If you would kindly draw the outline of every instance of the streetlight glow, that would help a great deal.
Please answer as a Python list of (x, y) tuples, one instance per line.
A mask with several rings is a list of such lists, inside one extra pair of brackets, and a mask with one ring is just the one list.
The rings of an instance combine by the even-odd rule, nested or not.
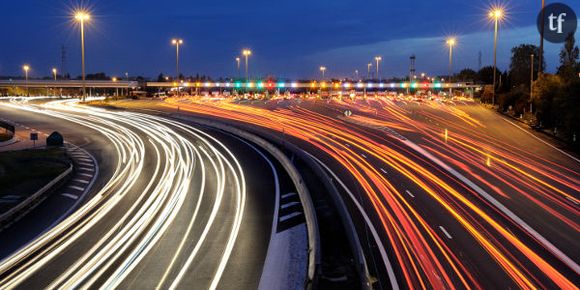
[(25, 73), (25, 82), (27, 94), (27, 96), (30, 96), (28, 82), (28, 73), (30, 69), (30, 67), (29, 65), (25, 65), (22, 67)]
[(376, 62), (376, 76), (378, 80), (380, 80), (379, 71), (379, 63), (382, 59), (382, 57), (381, 56), (377, 56), (374, 58)]
[(494, 46), (493, 69), (494, 67), (493, 74), (493, 84), (492, 105), (495, 105), (495, 100), (497, 76), (496, 77), (497, 71), (497, 46), (498, 38), (499, 22), (504, 19), (505, 15), (505, 10), (500, 6), (496, 6), (491, 8), (488, 15), (490, 19), (494, 22)]
[(322, 74), (322, 79), (324, 79), (325, 73), (327, 69), (325, 66), (322, 66), (319, 68)]
[(83, 93), (82, 100), (84, 101), (86, 97), (86, 90), (85, 63), (85, 50), (84, 29), (84, 25), (85, 21), (89, 21), (91, 17), (89, 13), (85, 11), (79, 10), (74, 15), (74, 19), (78, 22), (80, 23), (81, 41), (81, 46), (82, 68), (82, 77)]
[(245, 58), (245, 71), (246, 83), (249, 79), (249, 75), (248, 68), (249, 64), (248, 57), (252, 55), (252, 51), (249, 49), (243, 49), (242, 52), (242, 54)]
[(75, 13), (75, 20), (80, 21), (86, 21), (90, 20), (90, 14), (84, 11), (79, 11)]
[(493, 19), (494, 20), (499, 20), (503, 19), (504, 15), (504, 10), (501, 8), (493, 8), (492, 11), (489, 12), (489, 17)]

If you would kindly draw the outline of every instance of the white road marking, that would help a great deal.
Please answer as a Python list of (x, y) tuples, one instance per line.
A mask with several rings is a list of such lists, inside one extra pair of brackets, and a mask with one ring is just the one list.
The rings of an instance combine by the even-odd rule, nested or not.
[(85, 171), (94, 172), (94, 170), (95, 169), (91, 168), (82, 167), (78, 169)]
[(381, 168), (380, 169), (384, 174), (388, 174), (388, 173), (385, 169)]
[(280, 217), (280, 222), (283, 222), (288, 220), (292, 218), (303, 214), (300, 212), (293, 212), (293, 213)]
[(75, 182), (81, 183), (85, 184), (87, 184), (90, 182), (86, 180), (76, 179), (72, 181)]
[(81, 187), (75, 186), (68, 186), (68, 188), (74, 189), (79, 191), (83, 191), (86, 189)]
[(92, 174), (84, 173), (80, 173), (78, 174), (84, 176), (89, 177), (93, 177), (93, 175)]
[(365, 154), (361, 154), (361, 156), (365, 159), (367, 159), (367, 156)]
[(295, 205), (299, 205), (301, 203), (297, 202), (289, 202), (291, 203), (287, 203), (282, 205), (281, 206), (282, 209), (286, 209), (287, 208)]
[(510, 210), (508, 208), (479, 186), (451, 167), (416, 144), (406, 139), (405, 144), (433, 162), (445, 170), (468, 186), (489, 202), (523, 229), (565, 264), (578, 274), (580, 274), (580, 267), (577, 263), (529, 225), (525, 221)]
[(415, 196), (408, 190), (404, 191), (410, 196), (414, 198)]
[(296, 193), (294, 192), (290, 192), (292, 193), (287, 193), (281, 196), (282, 199), (296, 195)]
[(78, 199), (78, 196), (67, 193), (62, 193), (64, 194), (60, 194), (63, 196), (71, 199), (76, 200)]
[(445, 235), (448, 239), (452, 239), (452, 237), (443, 226), (439, 226), (440, 229)]

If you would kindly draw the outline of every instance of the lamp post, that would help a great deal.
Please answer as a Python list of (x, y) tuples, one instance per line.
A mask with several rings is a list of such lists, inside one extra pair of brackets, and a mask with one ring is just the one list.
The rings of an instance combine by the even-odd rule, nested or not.
[(237, 66), (237, 77), (240, 78), (240, 64), (241, 60), (240, 57), (236, 57), (235, 59)]
[(320, 70), (322, 74), (322, 79), (323, 81), (325, 77), (325, 73), (327, 69), (325, 66), (321, 66), (320, 69)]
[[(540, 62), (538, 63), (539, 69), (537, 73), (542, 74), (544, 69), (542, 59), (543, 59), (544, 43), (544, 33), (545, 25), (541, 25), (540, 28), (540, 41), (539, 54), (539, 58)], [(544, 21), (545, 13), (545, 9), (544, 11), (545, 5), (545, 0), (541, 0), (541, 14), (540, 18)]]
[(376, 62), (376, 76), (379, 81), (380, 81), (379, 70), (379, 63), (382, 59), (382, 57), (381, 56), (377, 56), (374, 58)]
[(249, 56), (253, 55), (252, 54), (252, 51), (248, 49), (244, 49), (242, 52), (242, 54), (245, 58), (245, 74), (246, 82), (250, 81), (249, 80)]
[(495, 105), (496, 88), (497, 70), (497, 47), (498, 37), (499, 21), (503, 19), (504, 15), (504, 11), (500, 8), (494, 8), (493, 10), (489, 12), (489, 16), (494, 22), (494, 48), (493, 81), (493, 88), (492, 101), (492, 105)]
[[(534, 112), (533, 111), (533, 91), (534, 73), (534, 54), (531, 54), (530, 57), (531, 62), (530, 69), (530, 113)], [(541, 61), (540, 62), (541, 64)]]
[[(172, 42), (172, 44), (176, 46), (176, 79), (179, 80), (180, 80), (179, 59), (179, 51), (180, 45), (184, 44), (182, 39), (173, 39)], [(178, 89), (177, 93), (179, 97), (180, 94), (180, 88), (178, 85)]]
[(57, 81), (57, 70), (58, 69), (54, 68), (52, 70), (54, 81)]
[[(127, 72), (125, 72), (125, 77), (128, 85), (129, 81), (129, 73)], [(129, 96), (129, 87), (127, 84), (126, 92), (126, 96)]]
[[(452, 80), (452, 74), (453, 54), (453, 49), (456, 43), (456, 39), (452, 37), (453, 38), (449, 38), (446, 43), (449, 47), (449, 56), (448, 75), (449, 81), (451, 84)], [(452, 96), (452, 86), (450, 85), (449, 89), (450, 97)]]
[(355, 70), (355, 75), (357, 82), (359, 79), (359, 71), (357, 70)]
[(367, 68), (367, 72), (368, 70), (367, 75), (367, 79), (370, 79), (370, 70), (372, 66), (372, 63), (368, 63)]
[(82, 68), (82, 88), (83, 90), (82, 101), (85, 101), (86, 95), (86, 91), (85, 64), (85, 50), (84, 29), (84, 22), (90, 20), (90, 15), (86, 12), (82, 11), (78, 11), (75, 15), (75, 20), (80, 23), (81, 41), (81, 46)]
[(448, 72), (449, 78), (451, 81), (452, 77), (452, 73), (453, 55), (453, 49), (456, 43), (456, 38), (448, 38), (448, 39), (446, 42), (446, 43), (449, 47), (449, 63)]
[(173, 39), (172, 42), (172, 44), (176, 46), (176, 78), (179, 79), (180, 79), (179, 60), (179, 51), (180, 45), (184, 44), (182, 39)]
[[(116, 92), (115, 94), (115, 98), (117, 98), (119, 94), (118, 93), (118, 87), (116, 83), (115, 86)], [(113, 77), (112, 80), (115, 84), (118, 80), (116, 77)]]
[(30, 95), (29, 90), (28, 79), (28, 75), (30, 68), (28, 65), (24, 65), (23, 68), (23, 69), (25, 73), (25, 85), (27, 93), (28, 98)]

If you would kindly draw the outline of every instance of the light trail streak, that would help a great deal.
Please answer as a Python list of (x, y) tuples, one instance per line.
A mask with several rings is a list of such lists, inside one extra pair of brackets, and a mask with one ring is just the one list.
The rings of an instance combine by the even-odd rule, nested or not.
[[(394, 184), (377, 169), (385, 165), (420, 188), (463, 229), (462, 235), (468, 234), (495, 263), (497, 271), (504, 273), (516, 287), (527, 289), (553, 287), (576, 288), (572, 279), (560, 272), (552, 261), (554, 257), (569, 267), (572, 272), (578, 274), (577, 264), (491, 195), (507, 198), (501, 187), (487, 182), (489, 193), (435, 157), (434, 154), (448, 161), (460, 160), (466, 164), (452, 163), (478, 181), (492, 180), (494, 184), (500, 182), (521, 196), (509, 196), (514, 200), (522, 198), (531, 201), (552, 218), (570, 227), (570, 233), (577, 233), (579, 228), (577, 222), (578, 211), (576, 193), (580, 191), (579, 173), (556, 164), (482, 132), (488, 128), (475, 117), (456, 107), (428, 104), (419, 109), (384, 98), (370, 98), (364, 102), (336, 101), (322, 102), (310, 101), (286, 105), (282, 108), (266, 105), (269, 109), (238, 104), (227, 101), (209, 102), (194, 98), (166, 100), (166, 106), (197, 114), (231, 120), (272, 130), (308, 143), (342, 166), (355, 178), (366, 194), (368, 205), (377, 217), (373, 222), (383, 228), (381, 235), (393, 248), (392, 253), (399, 265), (404, 282), (410, 287), (433, 288), (454, 288), (460, 285), (467, 288), (480, 288), (482, 282), (476, 273), (478, 268), (457, 256), (458, 252), (447, 237), (419, 206), (409, 203), (405, 191)], [(408, 140), (378, 133), (381, 127), (394, 129), (422, 142), (418, 145)], [(356, 112), (353, 119), (340, 117), (346, 108)], [(430, 111), (443, 110), (451, 117), (443, 118)], [(450, 128), (446, 139), (441, 137), (445, 128)], [(488, 155), (493, 167), (484, 166)], [(520, 230), (517, 235), (507, 229), (511, 227)], [(427, 168), (425, 164), (435, 164), (437, 169)], [(485, 177), (477, 176), (476, 169), (484, 173)], [(538, 250), (538, 246), (542, 247), (549, 252)], [(432, 122), (416, 121), (421, 118)]]
[[(38, 272), (50, 267), (54, 260), (82, 244), (84, 240), (93, 235), (92, 244), (78, 256), (49, 284), (48, 289), (97, 287), (110, 289), (119, 287), (142, 263), (145, 257), (152, 254), (155, 247), (174, 227), (183, 227), (185, 235), (178, 238), (176, 250), (169, 262), (167, 270), (159, 279), (159, 286), (170, 280), (174, 286), (183, 282), (183, 273), (189, 268), (177, 262), (186, 257), (190, 264), (196, 253), (185, 253), (186, 243), (195, 244), (196, 248), (206, 244), (209, 229), (217, 227), (214, 221), (227, 208), (231, 208), (233, 218), (218, 227), (228, 229), (227, 240), (212, 240), (213, 245), (219, 253), (219, 260), (205, 262), (216, 271), (208, 287), (214, 288), (218, 286), (240, 231), (246, 200), (246, 187), (244, 173), (234, 154), (217, 139), (202, 131), (187, 125), (156, 116), (127, 112), (116, 112), (76, 105), (74, 100), (56, 101), (38, 106), (14, 98), (10, 103), (0, 103), (11, 108), (62, 119), (98, 131), (106, 137), (114, 148), (118, 159), (112, 177), (97, 194), (69, 217), (16, 253), (0, 263), (0, 289), (10, 289), (38, 276)], [(212, 197), (214, 205), (211, 219), (198, 219), (199, 209)], [(195, 191), (190, 188), (197, 170), (201, 172), (200, 191)], [(185, 227), (176, 223), (177, 215), (185, 215), (193, 217)], [(217, 190), (211, 193), (206, 185), (206, 174), (216, 177), (211, 179)], [(196, 204), (193, 213), (187, 213), (183, 206), (187, 201)], [(203, 235), (193, 234), (193, 228), (201, 224), (205, 229)], [(182, 267), (178, 276), (171, 275), (171, 268)], [(234, 204), (225, 203), (224, 198), (229, 195)], [(103, 233), (94, 237), (106, 223)]]

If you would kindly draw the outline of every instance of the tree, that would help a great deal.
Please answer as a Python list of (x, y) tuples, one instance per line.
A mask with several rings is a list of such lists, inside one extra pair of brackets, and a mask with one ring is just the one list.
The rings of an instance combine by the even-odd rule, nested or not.
[(558, 69), (558, 74), (567, 82), (571, 81), (576, 79), (580, 70), (580, 66), (578, 62), (580, 52), (578, 47), (575, 43), (575, 38), (573, 34), (570, 34), (566, 39), (566, 41), (560, 53), (560, 66)]
[(529, 88), (531, 84), (530, 76), (531, 60), (531, 55), (534, 54), (534, 78), (536, 78), (539, 68), (540, 61), (542, 62), (542, 66), (544, 67), (544, 59), (540, 60), (539, 56), (539, 49), (534, 45), (526, 44), (522, 44), (511, 49), (512, 54), (509, 73), (509, 77), (510, 83), (512, 87), (517, 87), (524, 86)]
[(455, 76), (455, 79), (464, 82), (473, 82), (477, 80), (478, 78), (478, 74), (474, 70), (467, 68), (462, 70)]
[(560, 107), (560, 103), (563, 98), (563, 94), (564, 82), (559, 75), (542, 74), (534, 84), (533, 88), (534, 92), (532, 100), (536, 108), (537, 116), (538, 120), (548, 127), (553, 126), (557, 126), (560, 119), (557, 112)]
[[(478, 81), (484, 84), (493, 84), (493, 72), (494, 70), (492, 66), (486, 66), (482, 68), (481, 68), (478, 73)], [(497, 79), (499, 82), (500, 73), (499, 69), (498, 71), (497, 69), (496, 74)]]

